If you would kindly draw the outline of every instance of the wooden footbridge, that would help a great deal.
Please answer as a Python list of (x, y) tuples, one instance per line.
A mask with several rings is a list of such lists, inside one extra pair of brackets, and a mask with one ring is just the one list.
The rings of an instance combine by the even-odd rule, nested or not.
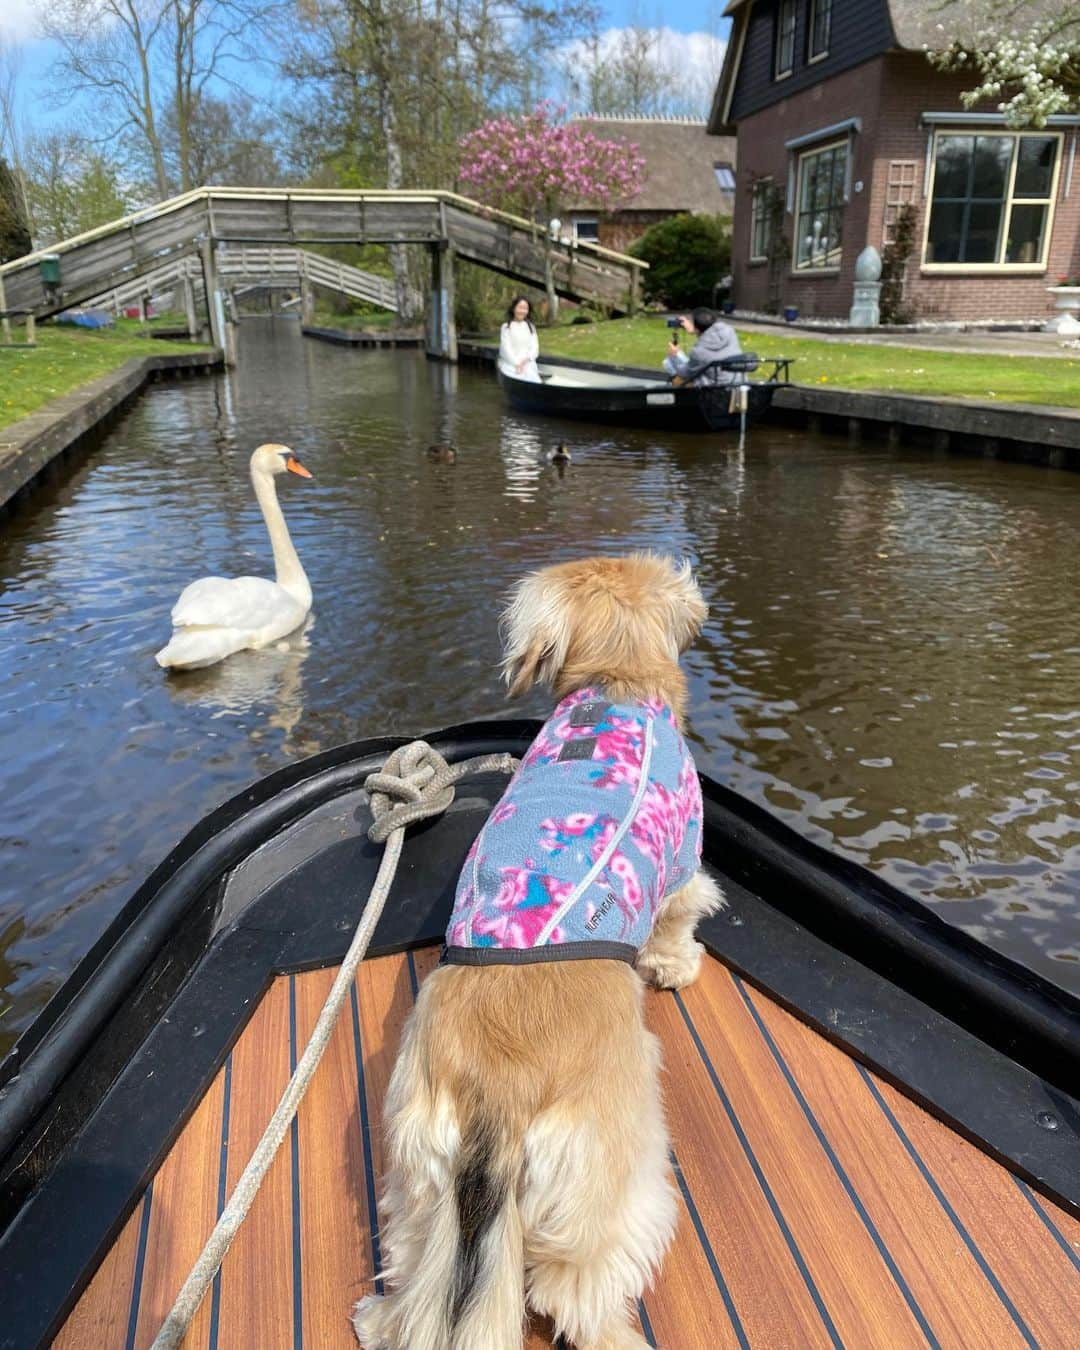
[[(243, 245), (217, 250), (216, 269), (220, 285), (237, 297), (250, 290), (284, 288), (300, 292), (304, 319), (311, 318), (315, 286), (395, 312), (398, 306), (395, 286), (390, 279), (291, 245)], [(182, 294), (190, 336), (196, 337), (199, 325), (197, 309), (205, 309), (206, 301), (201, 259), (195, 254), (178, 255), (149, 272), (136, 275), (90, 298), (89, 304), (119, 313), (123, 309), (169, 291)]]
[(229, 283), (221, 262), (246, 246), (325, 244), (406, 244), (426, 246), (431, 258), (431, 283), (427, 308), (427, 346), (430, 354), (454, 360), (458, 351), (453, 314), (455, 256), (530, 286), (544, 286), (549, 265), (556, 291), (565, 298), (596, 302), (618, 313), (636, 310), (643, 262), (587, 242), (571, 243), (545, 239), (542, 229), (529, 221), (448, 192), (359, 190), (263, 189), (203, 187), (0, 267), (0, 313), (46, 317), (168, 268), (184, 258), (196, 258), (214, 343), (227, 348), (227, 311), (222, 299)]

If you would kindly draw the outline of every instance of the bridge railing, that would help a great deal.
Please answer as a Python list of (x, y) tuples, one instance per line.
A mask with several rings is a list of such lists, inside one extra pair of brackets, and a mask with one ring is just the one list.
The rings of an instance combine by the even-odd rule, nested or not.
[[(43, 317), (161, 268), (170, 258), (195, 251), (204, 239), (230, 244), (379, 243), (402, 242), (452, 248), (462, 257), (531, 285), (543, 286), (549, 268), (557, 291), (569, 297), (598, 300), (617, 309), (635, 309), (643, 262), (588, 242), (572, 243), (548, 239), (537, 223), (447, 192), (368, 190), (201, 188), (0, 267), (0, 309), (22, 308)], [(49, 253), (59, 255), (60, 282), (52, 284), (44, 279), (40, 265)]]

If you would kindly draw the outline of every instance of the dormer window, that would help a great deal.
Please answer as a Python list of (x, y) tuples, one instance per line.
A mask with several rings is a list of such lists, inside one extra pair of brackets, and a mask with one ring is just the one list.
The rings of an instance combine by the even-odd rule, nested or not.
[(736, 186), (735, 175), (732, 164), (725, 162), (716, 162), (713, 167), (719, 188), (723, 191), (734, 191)]
[(831, 30), (832, 0), (811, 0), (810, 7), (808, 54), (808, 61), (812, 62), (820, 59), (828, 54)]
[(795, 50), (796, 18), (796, 0), (779, 0), (776, 24), (775, 65), (775, 78), (780, 79), (790, 75), (793, 69)]

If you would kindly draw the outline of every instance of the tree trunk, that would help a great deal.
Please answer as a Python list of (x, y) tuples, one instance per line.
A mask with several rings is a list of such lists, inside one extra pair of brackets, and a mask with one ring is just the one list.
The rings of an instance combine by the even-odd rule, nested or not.
[[(381, 17), (374, 27), (373, 37), (376, 57), (380, 120), (385, 144), (387, 188), (401, 189), (404, 177), (401, 150), (398, 136), (397, 115), (391, 85), (391, 56), (383, 29)], [(415, 317), (414, 297), (409, 277), (407, 248), (402, 244), (389, 244), (388, 251), (394, 278), (399, 321), (409, 324)]]

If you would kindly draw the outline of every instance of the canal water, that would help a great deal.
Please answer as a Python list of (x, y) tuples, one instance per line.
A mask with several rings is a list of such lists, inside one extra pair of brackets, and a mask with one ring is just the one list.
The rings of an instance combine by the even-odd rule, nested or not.
[[(701, 768), (923, 899), (946, 918), (1062, 985), (1080, 989), (1080, 629), (1080, 477), (1018, 465), (862, 446), (784, 428), (756, 427), (745, 454), (724, 439), (556, 424), (508, 412), (489, 372), (427, 363), (420, 354), (341, 349), (302, 339), (294, 322), (254, 320), (242, 325), (239, 367), (227, 376), (153, 387), (113, 426), (95, 452), (61, 471), (0, 524), (0, 1045), (21, 1032), (127, 897), (189, 826), (245, 784), (285, 763), (357, 736), (422, 730), (491, 714), (544, 713), (543, 695), (510, 709), (497, 681), (497, 616), (505, 588), (528, 568), (582, 554), (648, 547), (685, 555), (695, 563), (711, 612), (704, 635), (689, 654), (691, 729)], [(246, 472), (251, 449), (268, 439), (293, 445), (316, 477), (279, 480), (285, 513), (316, 597), (310, 630), (288, 650), (241, 654), (208, 671), (167, 678), (152, 658), (169, 634), (169, 609), (185, 583), (204, 575), (272, 574), (269, 548)], [(430, 462), (426, 446), (450, 439), (460, 448), (455, 465)], [(574, 461), (561, 479), (545, 457), (564, 436)]]

